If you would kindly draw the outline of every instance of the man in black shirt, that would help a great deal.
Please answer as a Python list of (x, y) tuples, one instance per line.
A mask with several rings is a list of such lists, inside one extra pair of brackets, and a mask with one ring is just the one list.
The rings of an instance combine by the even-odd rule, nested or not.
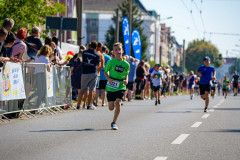
[(234, 96), (236, 96), (238, 92), (239, 79), (239, 75), (237, 75), (237, 71), (234, 71), (234, 74), (232, 78), (233, 85), (234, 91)]
[(96, 88), (97, 78), (98, 75), (97, 68), (99, 64), (100, 60), (100, 56), (96, 51), (97, 46), (97, 42), (95, 41), (91, 42), (90, 43), (90, 47), (89, 49), (84, 51), (82, 55), (82, 67), (81, 86), (81, 91), (78, 97), (77, 109), (81, 108), (80, 107), (83, 95), (85, 93), (88, 91), (89, 91), (87, 109), (91, 109), (93, 110), (97, 108), (92, 105), (93, 92)]
[(40, 36), (40, 32), (38, 27), (33, 27), (31, 32), (31, 36), (27, 37), (27, 40), (26, 38), (25, 42), (27, 45), (27, 53), (30, 58), (34, 58), (37, 54), (37, 53), (43, 45), (39, 37)]

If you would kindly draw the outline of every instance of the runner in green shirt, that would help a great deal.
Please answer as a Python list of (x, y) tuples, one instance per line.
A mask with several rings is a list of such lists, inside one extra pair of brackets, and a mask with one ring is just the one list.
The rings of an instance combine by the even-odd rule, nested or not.
[(129, 63), (123, 60), (122, 54), (123, 52), (121, 43), (115, 43), (113, 46), (113, 53), (116, 57), (108, 61), (104, 69), (104, 73), (106, 78), (107, 78), (108, 82), (106, 86), (107, 95), (109, 110), (113, 111), (115, 107), (115, 109), (113, 121), (111, 124), (111, 126), (113, 130), (117, 130), (118, 128), (116, 124), (117, 119), (120, 112), (121, 104), (124, 93), (126, 89), (126, 86), (128, 82), (128, 75), (130, 68)]
[(228, 76), (225, 76), (223, 82), (222, 86), (223, 96), (225, 95), (225, 99), (226, 99), (228, 92), (228, 86), (230, 82), (229, 81), (227, 77)]

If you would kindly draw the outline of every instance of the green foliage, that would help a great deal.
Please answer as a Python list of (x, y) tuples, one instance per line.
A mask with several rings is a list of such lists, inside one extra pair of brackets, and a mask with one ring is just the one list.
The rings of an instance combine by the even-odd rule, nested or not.
[(40, 26), (45, 24), (46, 22), (46, 17), (55, 15), (57, 12), (61, 13), (65, 12), (65, 6), (60, 3), (56, 3), (51, 0), (1, 0), (0, 5), (0, 24), (2, 24), (4, 19), (6, 18), (10, 18), (14, 19), (15, 23), (13, 30), (14, 31), (15, 31), (21, 27), (24, 27), (31, 31), (32, 26)]
[(217, 48), (211, 43), (203, 40), (195, 40), (191, 42), (190, 42), (186, 51), (186, 69), (189, 71), (194, 70), (192, 71), (196, 71), (197, 70), (199, 66), (203, 65), (203, 59), (205, 56), (209, 56), (211, 59), (211, 65), (212, 65), (217, 68), (221, 66), (222, 64), (222, 60), (219, 59), (219, 52)]
[[(147, 36), (143, 34), (143, 29), (145, 28), (141, 27), (143, 21), (141, 17), (140, 10), (139, 10), (137, 5), (133, 2), (132, 9), (132, 30), (134, 29), (138, 29), (140, 33), (141, 39), (142, 50), (142, 54), (141, 59), (144, 60), (146, 59), (146, 51), (148, 46), (147, 41)], [(119, 26), (119, 41), (123, 43), (123, 50), (124, 48), (124, 43), (122, 28), (122, 21), (124, 17), (128, 17), (129, 19), (129, 2), (130, 1), (126, 0), (117, 6), (122, 14), (119, 15), (120, 19)], [(115, 33), (115, 28), (112, 26), (110, 26), (105, 36), (107, 48), (108, 47), (111, 51), (113, 48)], [(131, 48), (131, 56), (135, 57), (134, 56), (134, 53), (132, 47)], [(115, 15), (112, 19), (114, 22), (115, 23), (116, 16)]]
[(157, 64), (156, 63), (155, 61), (151, 61), (150, 58), (148, 62), (151, 68), (152, 67)]

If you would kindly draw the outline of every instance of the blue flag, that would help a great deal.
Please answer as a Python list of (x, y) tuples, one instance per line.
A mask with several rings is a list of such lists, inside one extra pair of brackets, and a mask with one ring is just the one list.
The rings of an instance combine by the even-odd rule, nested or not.
[(136, 29), (135, 28), (132, 32), (132, 45), (134, 53), (135, 58), (139, 60), (140, 62), (141, 60), (141, 39), (139, 31)]
[(129, 22), (127, 17), (124, 17), (122, 24), (122, 28), (124, 40), (125, 52), (126, 55), (129, 55), (129, 46), (130, 44), (129, 43), (130, 39), (129, 41), (130, 37), (130, 33)]

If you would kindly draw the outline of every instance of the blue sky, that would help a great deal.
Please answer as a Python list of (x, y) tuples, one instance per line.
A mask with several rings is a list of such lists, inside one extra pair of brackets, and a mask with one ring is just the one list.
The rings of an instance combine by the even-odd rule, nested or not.
[[(177, 39), (180, 44), (182, 44), (183, 39), (186, 39), (186, 44), (191, 41), (195, 39), (203, 39), (204, 35), (204, 31), (207, 32), (232, 33), (240, 34), (240, 0), (202, 0), (202, 4), (200, 0), (140, 0), (147, 10), (155, 10), (159, 14), (162, 20), (161, 23), (165, 23), (172, 28), (173, 34)], [(205, 40), (211, 41), (219, 50), (223, 55), (223, 57), (240, 57), (240, 36), (217, 35), (213, 34), (210, 37), (210, 34), (205, 34)], [(163, 19), (170, 16), (174, 17), (171, 19), (165, 20)], [(202, 12), (202, 17), (201, 19), (200, 9)], [(228, 55), (225, 54), (228, 49)], [(190, 12), (192, 9), (192, 15)], [(239, 44), (239, 47), (235, 46)]]

